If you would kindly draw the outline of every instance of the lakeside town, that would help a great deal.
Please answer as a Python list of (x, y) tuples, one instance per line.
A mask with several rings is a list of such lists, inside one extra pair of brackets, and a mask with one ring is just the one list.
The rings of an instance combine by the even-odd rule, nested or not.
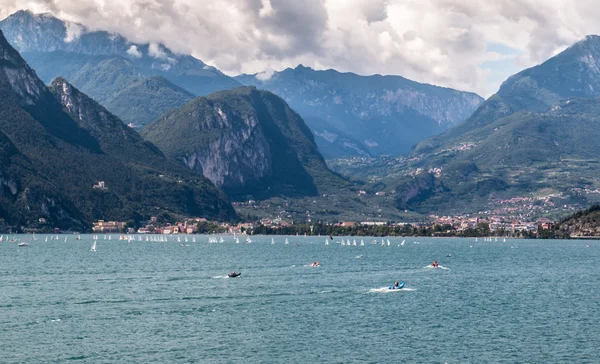
[(542, 218), (535, 221), (525, 221), (498, 216), (492, 216), (484, 218), (476, 216), (438, 216), (430, 215), (431, 222), (352, 221), (342, 221), (335, 223), (313, 222), (290, 222), (279, 218), (271, 219), (265, 218), (252, 222), (242, 222), (237, 224), (209, 221), (203, 218), (187, 219), (172, 223), (160, 223), (155, 216), (137, 228), (130, 226), (125, 222), (96, 220), (92, 229), (93, 233), (161, 234), (165, 235), (182, 234), (277, 234), (282, 235), (295, 234), (318, 235), (359, 235), (366, 236), (370, 234), (374, 236), (387, 235), (452, 236), (492, 236), (535, 237), (539, 230), (551, 229), (554, 223), (548, 219)]

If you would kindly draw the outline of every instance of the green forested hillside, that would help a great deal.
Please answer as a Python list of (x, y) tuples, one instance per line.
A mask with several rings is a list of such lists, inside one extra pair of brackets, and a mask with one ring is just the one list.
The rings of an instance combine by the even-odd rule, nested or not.
[(502, 201), (521, 197), (521, 212), (536, 209), (535, 203), (543, 204), (540, 214), (554, 212), (557, 204), (580, 207), (596, 202), (600, 183), (597, 177), (600, 143), (600, 75), (597, 71), (600, 61), (600, 37), (589, 36), (545, 62), (516, 74), (505, 81), (497, 93), (491, 97), (466, 121), (442, 134), (419, 143), (409, 157), (400, 176), (386, 181), (388, 188), (394, 188), (398, 193), (398, 206), (423, 212), (436, 211), (480, 211), (497, 207), (510, 211), (502, 206)]
[(270, 92), (257, 90), (251, 87), (243, 87), (237, 89), (215, 93), (205, 97), (196, 98), (184, 106), (168, 113), (141, 131), (144, 137), (158, 146), (168, 156), (204, 175), (230, 194), (235, 196), (250, 195), (259, 198), (282, 195), (287, 196), (317, 195), (325, 192), (347, 187), (348, 183), (328, 169), (316, 146), (311, 132), (300, 117), (280, 98)]
[(47, 84), (57, 77), (62, 77), (100, 103), (126, 123), (131, 124), (135, 127), (141, 127), (161, 116), (170, 109), (182, 106), (195, 96), (161, 76), (144, 76), (139, 68), (129, 59), (116, 55), (88, 55), (69, 52), (55, 51), (53, 52), (28, 52), (22, 55), (30, 65)]
[[(219, 219), (235, 218), (235, 213), (223, 194), (208, 181), (168, 162), (157, 148), (141, 139), (136, 132), (128, 128), (116, 117), (64, 81), (59, 79), (50, 91), (0, 33), (0, 160), (1, 164), (0, 217), (10, 226), (36, 226), (40, 217), (48, 221), (42, 228), (87, 229), (93, 219), (137, 220), (161, 213), (176, 215), (203, 216)], [(105, 181), (107, 190), (92, 188), (99, 181)]]

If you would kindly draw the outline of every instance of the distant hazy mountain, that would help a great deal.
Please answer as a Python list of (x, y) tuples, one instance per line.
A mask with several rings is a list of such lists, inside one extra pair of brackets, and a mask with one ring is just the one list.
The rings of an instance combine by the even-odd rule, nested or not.
[(219, 90), (228, 89), (239, 86), (238, 82), (222, 73), (218, 70), (189, 55), (176, 54), (163, 45), (159, 44), (135, 44), (120, 35), (103, 31), (92, 31), (80, 24), (62, 21), (49, 14), (34, 14), (29, 11), (19, 11), (0, 22), (0, 26), (9, 42), (20, 52), (46, 52), (61, 51), (91, 55), (119, 55), (130, 60), (146, 75), (161, 75), (192, 93), (196, 95), (203, 95)]
[[(57, 79), (49, 89), (6, 40), (0, 31), (0, 218), (10, 225), (16, 226), (36, 224), (43, 217), (50, 227), (87, 229), (93, 219), (133, 220), (162, 213), (223, 218), (235, 217), (235, 213), (225, 197), (211, 183), (168, 161), (154, 145), (145, 141), (134, 131), (126, 126), (112, 114), (62, 79)], [(105, 181), (107, 190), (92, 188), (99, 181)]]
[(419, 208), (423, 210), (473, 202), (478, 197), (483, 205), (488, 198), (495, 196), (532, 196), (540, 191), (560, 193), (567, 199), (577, 200), (584, 205), (596, 198), (587, 192), (600, 187), (597, 176), (600, 145), (600, 47), (600, 37), (590, 36), (543, 63), (514, 75), (504, 82), (497, 94), (488, 99), (466, 122), (440, 135), (421, 142), (412, 155), (418, 161), (413, 167), (432, 168), (443, 168), (441, 175), (435, 176), (424, 173), (419, 177), (406, 178), (398, 187), (397, 191), (409, 191), (400, 194), (400, 206)]
[(63, 77), (75, 86), (100, 103), (125, 122), (130, 123), (135, 127), (140, 127), (156, 119), (172, 108), (182, 106), (195, 96), (161, 76), (143, 76), (139, 68), (129, 59), (119, 56), (98, 56), (59, 51), (52, 52), (27, 52), (22, 55), (44, 82), (49, 83), (57, 77)]
[(422, 152), (432, 150), (470, 131), (491, 123), (498, 119), (519, 111), (544, 112), (559, 104), (560, 102), (572, 97), (587, 98), (592, 98), (600, 96), (600, 36), (591, 35), (541, 64), (522, 71), (508, 78), (501, 86), (497, 93), (484, 102), (465, 122), (440, 135), (424, 141), (417, 146), (416, 150)]
[(181, 108), (171, 111), (158, 120), (148, 125), (141, 133), (148, 140), (154, 143), (167, 155), (208, 178), (230, 195), (236, 196), (251, 195), (258, 199), (276, 196), (310, 196), (346, 187), (347, 183), (328, 169), (316, 145), (312, 134), (299, 115), (295, 112), (279, 97), (267, 91), (256, 90), (252, 87), (244, 87), (196, 98)]
[(419, 141), (442, 132), (467, 118), (484, 100), (476, 94), (414, 82), (399, 76), (361, 76), (351, 73), (341, 73), (334, 70), (318, 71), (303, 66), (299, 66), (294, 69), (289, 68), (277, 73), (266, 79), (260, 75), (240, 75), (235, 78), (245, 85), (251, 85), (271, 91), (284, 98), (304, 119), (315, 135), (320, 149), (327, 158), (354, 155), (374, 155), (406, 153)]
[(34, 14), (29, 11), (19, 11), (0, 22), (0, 26), (9, 42), (18, 50), (46, 83), (57, 77), (63, 77), (99, 102), (125, 121), (139, 127), (157, 118), (170, 109), (181, 106), (197, 95), (205, 95), (215, 91), (239, 87), (240, 83), (189, 55), (182, 55), (174, 53), (161, 44), (135, 44), (117, 34), (100, 31), (91, 31), (83, 25), (60, 20), (49, 14)]

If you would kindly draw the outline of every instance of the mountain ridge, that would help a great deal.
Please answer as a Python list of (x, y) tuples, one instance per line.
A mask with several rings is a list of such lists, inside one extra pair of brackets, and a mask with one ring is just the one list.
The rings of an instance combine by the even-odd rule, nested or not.
[(412, 81), (401, 76), (384, 76), (378, 75), (362, 76), (349, 72), (344, 73), (334, 70), (317, 71), (299, 64), (296, 68), (290, 68), (274, 73), (267, 78), (260, 75), (240, 75), (235, 78), (242, 83), (266, 89), (280, 95), (297, 111), (302, 115), (315, 134), (320, 149), (329, 157), (334, 157), (347, 155), (396, 154), (408, 152), (415, 143), (426, 137), (440, 133), (451, 124), (458, 123), (468, 116), (482, 100), (478, 95)]
[(208, 178), (231, 195), (236, 196), (250, 195), (260, 199), (281, 195), (286, 196), (315, 196), (331, 188), (348, 187), (348, 183), (328, 169), (315, 144), (313, 135), (298, 115), (279, 97), (269, 92), (250, 87), (241, 87), (236, 89), (214, 93), (204, 97), (198, 97), (182, 107), (171, 111), (142, 130), (142, 135), (163, 150), (167, 156), (178, 161)]
[[(118, 34), (100, 30), (92, 30), (81, 24), (61, 20), (48, 13), (44, 14), (35, 14), (27, 10), (21, 10), (0, 21), (0, 27), (9, 41), (19, 52), (53, 52), (58, 51), (71, 52), (98, 56), (119, 55), (135, 63), (145, 75), (161, 75), (195, 95), (203, 95), (220, 90), (240, 86), (238, 82), (215, 68), (189, 55), (176, 54), (161, 43), (135, 43)], [(53, 75), (53, 79), (60, 75)]]
[[(202, 216), (221, 219), (233, 219), (236, 215), (226, 197), (207, 180), (192, 174), (167, 160), (157, 148), (143, 140), (136, 132), (128, 128), (117, 118), (62, 79), (57, 79), (51, 91), (10, 45), (0, 31), (0, 158), (0, 174), (0, 211), (3, 222), (12, 226), (39, 226), (43, 217), (51, 227), (88, 230), (93, 219), (137, 220), (154, 214), (165, 213), (175, 216)], [(99, 181), (106, 181), (106, 189), (92, 188)]]

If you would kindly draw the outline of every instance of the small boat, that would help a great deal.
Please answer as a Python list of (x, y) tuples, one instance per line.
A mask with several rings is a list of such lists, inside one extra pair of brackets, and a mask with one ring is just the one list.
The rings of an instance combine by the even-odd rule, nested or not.
[(26, 242), (22, 242), (17, 245), (20, 247), (27, 247), (30, 245)]
[(92, 245), (91, 247), (91, 251), (94, 252), (96, 252), (96, 247), (97, 241), (95, 240)]
[(390, 291), (391, 290), (398, 289), (402, 289), (405, 285), (405, 283), (404, 282), (400, 282), (398, 286), (389, 286)]
[(239, 277), (241, 276), (241, 272), (231, 272), (233, 273), (229, 273), (228, 276), (228, 277), (233, 278)]

